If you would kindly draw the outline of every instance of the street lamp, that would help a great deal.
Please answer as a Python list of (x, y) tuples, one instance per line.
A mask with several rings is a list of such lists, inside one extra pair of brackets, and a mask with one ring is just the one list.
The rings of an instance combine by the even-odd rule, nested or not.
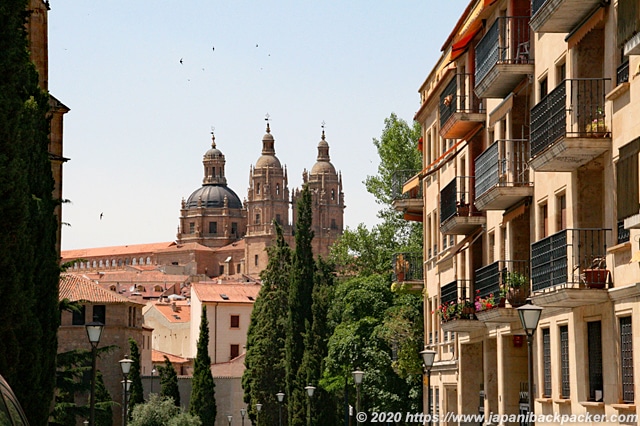
[(128, 397), (128, 393), (131, 381), (128, 380), (128, 378), (133, 360), (129, 359), (127, 355), (123, 359), (119, 361), (124, 380), (123, 381), (123, 387), (124, 391), (123, 398), (123, 419), (122, 424), (125, 426), (127, 425), (127, 419), (128, 415), (127, 411)]
[(153, 386), (154, 376), (157, 372), (156, 368), (154, 366), (153, 369), (151, 371), (151, 379), (150, 396), (153, 392)]
[(285, 394), (281, 392), (280, 392), (276, 394), (276, 395), (279, 405), (279, 426), (282, 426), (282, 407), (284, 399)]
[(533, 394), (533, 336), (537, 328), (543, 308), (532, 304), (531, 299), (527, 299), (527, 303), (524, 305), (517, 308), (521, 324), (526, 333), (528, 345), (528, 403), (530, 424), (532, 424), (531, 419), (532, 419), (531, 414), (534, 413)]
[(231, 426), (232, 420), (232, 415), (228, 415), (227, 417), (228, 421), (228, 425)]
[(240, 410), (242, 421), (242, 426), (244, 426), (244, 420), (246, 413), (246, 408), (241, 408)]
[(358, 413), (359, 413), (361, 409), (360, 404), (360, 386), (362, 382), (364, 374), (364, 372), (359, 370), (356, 370), (352, 372), (352, 373), (356, 387), (357, 396), (356, 401), (356, 424), (359, 425), (360, 423), (358, 419), (359, 419)]
[(431, 408), (432, 404), (431, 399), (431, 386), (430, 379), (431, 369), (435, 360), (436, 352), (437, 351), (425, 349), (419, 353), (422, 357), (425, 368), (427, 372), (427, 380), (428, 384), (427, 389), (427, 402), (428, 410), (429, 424), (432, 424), (432, 415)]
[(314, 392), (316, 388), (310, 384), (304, 388), (306, 390), (309, 397), (308, 405), (307, 410), (307, 426), (311, 426), (311, 403)]
[(104, 326), (101, 322), (93, 321), (85, 325), (87, 336), (90, 343), (91, 344), (92, 368), (91, 372), (92, 376), (90, 392), (90, 418), (89, 422), (90, 426), (95, 426), (95, 394), (96, 372), (96, 367), (97, 349)]
[(258, 403), (255, 405), (257, 414), (256, 422), (257, 426), (259, 426), (259, 415), (261, 411), (262, 407), (262, 404), (260, 403)]

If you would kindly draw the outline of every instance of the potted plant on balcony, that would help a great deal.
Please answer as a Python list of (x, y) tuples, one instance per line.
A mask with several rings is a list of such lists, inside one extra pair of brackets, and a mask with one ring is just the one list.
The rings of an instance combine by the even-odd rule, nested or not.
[(512, 307), (518, 307), (524, 305), (529, 294), (529, 278), (525, 275), (519, 272), (506, 272), (503, 278), (503, 282), (502, 291), (505, 292), (506, 297)]
[(608, 129), (605, 121), (605, 117), (602, 108), (598, 108), (596, 113), (596, 117), (590, 122), (586, 124), (585, 131), (587, 134), (587, 136), (596, 137), (604, 137), (608, 133)]
[(583, 280), (587, 287), (592, 288), (602, 289), (606, 287), (607, 282), (610, 277), (610, 271), (606, 269), (606, 259), (603, 257), (595, 257), (592, 262), (591, 266), (584, 270)]
[(405, 275), (409, 268), (409, 261), (405, 260), (403, 255), (399, 254), (396, 259), (395, 266), (395, 273), (397, 282), (405, 282)]

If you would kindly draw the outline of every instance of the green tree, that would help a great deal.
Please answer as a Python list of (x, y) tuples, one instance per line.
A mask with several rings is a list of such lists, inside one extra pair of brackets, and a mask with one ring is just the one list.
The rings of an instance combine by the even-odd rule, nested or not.
[[(113, 414), (112, 407), (117, 404), (114, 403), (105, 385), (102, 373), (97, 370), (96, 379), (96, 405), (95, 418), (96, 426), (113, 426)], [(75, 421), (71, 426), (76, 425)]]
[(0, 297), (11, 302), (0, 311), (0, 372), (14, 389), (32, 424), (45, 424), (48, 418), (55, 384), (57, 341), (56, 333), (59, 325), (58, 296), (59, 269), (57, 264), (55, 202), (52, 198), (54, 184), (48, 152), (49, 137), (48, 94), (38, 87), (38, 75), (29, 57), (25, 25), (28, 14), (27, 0), (4, 0), (0, 6), (0, 81), (0, 218), (0, 269), (3, 275), (0, 281)]
[(276, 236), (275, 244), (267, 248), (269, 263), (261, 273), (262, 287), (254, 304), (247, 336), (245, 363), (246, 368), (242, 378), (245, 402), (249, 410), (249, 416), (252, 421), (256, 421), (255, 403), (264, 404), (259, 418), (261, 424), (274, 425), (278, 422), (278, 407), (275, 394), (286, 389), (285, 378), (285, 339), (288, 309), (288, 299), (289, 277), (291, 269), (291, 250), (285, 240), (280, 226), (274, 221)]
[(309, 188), (305, 184), (297, 204), (298, 213), (295, 236), (295, 249), (290, 277), (288, 322), (285, 345), (286, 365), (287, 402), (289, 422), (290, 426), (297, 426), (306, 424), (306, 393), (304, 389), (307, 379), (307, 372), (302, 369), (301, 365), (305, 350), (304, 335), (312, 326), (313, 319), (311, 310), (313, 286), (315, 267), (311, 243), (314, 235), (311, 227), (312, 223), (311, 194)]
[(215, 386), (211, 370), (211, 359), (208, 351), (209, 341), (209, 329), (206, 305), (203, 305), (201, 318), (200, 331), (197, 346), (197, 350), (192, 381), (192, 388), (189, 412), (194, 416), (198, 416), (205, 426), (214, 426), (216, 415)]
[(165, 366), (159, 366), (158, 369), (160, 377), (160, 384), (161, 388), (160, 395), (164, 398), (171, 398), (177, 407), (180, 407), (180, 395), (177, 374), (174, 367), (166, 355), (164, 356)]
[(156, 394), (151, 395), (148, 402), (136, 405), (132, 413), (132, 419), (129, 423), (130, 426), (198, 426), (202, 425), (201, 420), (196, 416), (187, 413), (183, 413), (176, 405), (172, 398), (164, 398)]
[(130, 353), (130, 357), (132, 361), (129, 378), (132, 382), (131, 384), (129, 401), (128, 406), (129, 413), (131, 413), (136, 404), (144, 403), (144, 398), (140, 364), (140, 352), (136, 341), (130, 337), (129, 339)]

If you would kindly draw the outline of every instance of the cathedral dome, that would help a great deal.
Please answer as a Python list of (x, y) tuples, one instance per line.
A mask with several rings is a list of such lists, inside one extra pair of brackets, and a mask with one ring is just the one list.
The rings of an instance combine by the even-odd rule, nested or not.
[(336, 174), (336, 170), (330, 161), (329, 150), (329, 144), (326, 142), (325, 137), (324, 129), (323, 128), (321, 140), (318, 144), (318, 152), (317, 161), (312, 168), (310, 173), (311, 175), (326, 174)]
[(280, 168), (281, 164), (278, 158), (274, 155), (262, 155), (257, 161), (255, 165), (256, 168), (270, 167), (271, 168)]
[(220, 208), (224, 207), (225, 196), (227, 199), (228, 207), (234, 209), (240, 209), (243, 207), (242, 203), (236, 193), (231, 189), (225, 185), (204, 185), (192, 193), (187, 200), (185, 207), (188, 208), (194, 208), (198, 207), (199, 200), (202, 199), (202, 207), (209, 208)]
[(270, 127), (268, 122), (267, 125), (266, 132), (262, 140), (263, 145), (262, 154), (255, 164), (255, 168), (261, 168), (265, 167), (276, 168), (280, 168), (281, 164), (279, 160), (275, 154), (275, 140), (273, 136), (270, 132)]
[(332, 164), (331, 162), (325, 161), (320, 161), (315, 163), (311, 170), (310, 174), (312, 175), (323, 174), (336, 174), (336, 172), (335, 168)]

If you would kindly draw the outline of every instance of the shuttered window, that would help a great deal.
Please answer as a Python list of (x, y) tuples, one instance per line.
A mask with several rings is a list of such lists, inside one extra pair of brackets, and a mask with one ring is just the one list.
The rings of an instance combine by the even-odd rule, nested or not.
[(617, 191), (617, 215), (619, 221), (638, 213), (640, 209), (639, 187), (638, 153), (640, 150), (640, 138), (638, 138), (619, 149), (619, 159), (616, 165)]

